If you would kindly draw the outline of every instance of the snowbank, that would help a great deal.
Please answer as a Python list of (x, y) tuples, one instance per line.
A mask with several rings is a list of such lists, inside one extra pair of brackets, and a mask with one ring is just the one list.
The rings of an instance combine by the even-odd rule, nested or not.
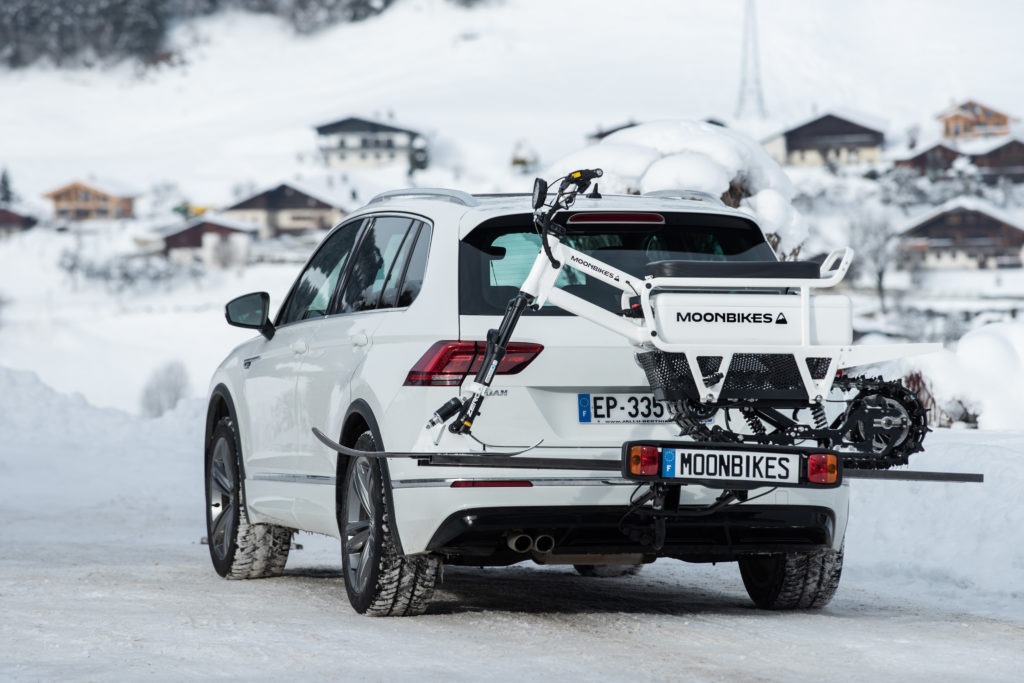
[(754, 139), (734, 130), (698, 121), (668, 120), (637, 125), (612, 133), (599, 143), (572, 153), (551, 165), (544, 176), (551, 179), (580, 168), (602, 168), (605, 173), (599, 184), (605, 192), (615, 193), (648, 192), (666, 189), (693, 189), (721, 196), (734, 185), (741, 186), (751, 195), (741, 201), (740, 208), (754, 216), (766, 232), (778, 234), (780, 238), (779, 253), (786, 253), (803, 243), (809, 233), (806, 221), (792, 206), (793, 186), (781, 168)]
[(978, 423), (982, 429), (1020, 429), (1022, 425), (1021, 397), (1024, 392), (1024, 323), (996, 323), (983, 326), (967, 334), (959, 341), (955, 350), (942, 352), (906, 361), (906, 367), (920, 370), (928, 381), (939, 405), (960, 401), (979, 414)]

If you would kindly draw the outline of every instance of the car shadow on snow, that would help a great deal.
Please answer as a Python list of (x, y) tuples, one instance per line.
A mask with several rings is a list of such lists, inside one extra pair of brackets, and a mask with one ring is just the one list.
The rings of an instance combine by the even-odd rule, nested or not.
[(598, 612), (677, 615), (714, 614), (749, 614), (755, 610), (740, 584), (736, 587), (730, 576), (721, 589), (706, 585), (707, 579), (689, 582), (685, 573), (645, 575), (649, 568), (645, 568), (636, 575), (615, 577), (580, 576), (572, 567), (542, 568), (518, 567), (486, 568), (446, 567), (427, 612), (434, 615), (484, 611), (499, 611), (519, 613), (581, 614)]

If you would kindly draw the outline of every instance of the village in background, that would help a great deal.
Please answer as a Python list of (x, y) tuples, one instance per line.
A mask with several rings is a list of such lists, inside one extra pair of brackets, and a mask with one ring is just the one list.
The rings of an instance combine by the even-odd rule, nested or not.
[[(856, 336), (864, 344), (880, 338), (953, 343), (987, 323), (1018, 320), (1024, 310), (1024, 149), (1017, 112), (1002, 110), (1001, 103), (966, 99), (920, 103), (919, 123), (893, 130), (884, 120), (886, 111), (824, 110), (783, 125), (765, 114), (752, 3), (747, 2), (736, 110), (709, 114), (698, 125), (747, 135), (784, 169), (793, 186), (789, 199), (807, 221), (808, 238), (779, 256), (822, 261), (835, 248), (850, 245), (858, 256), (843, 288), (854, 297)], [(295, 162), (278, 180), (258, 187), (241, 167), (225, 203), (187, 194), (183, 177), (138, 188), (128, 171), (123, 177), (62, 177), (60, 164), (53, 165), (50, 191), (30, 195), (19, 190), (19, 177), (0, 160), (0, 248), (19, 234), (46, 232), (61, 237), (56, 267), (70, 291), (104, 291), (122, 302), (136, 294), (202, 288), (219, 273), (240, 273), (254, 266), (277, 266), (275, 278), (287, 283), (330, 228), (383, 191), (403, 187), (452, 187), (479, 192), (527, 193), (534, 177), (565, 173), (557, 156), (529, 144), (529, 132), (502, 157), (468, 169), (449, 152), (460, 131), (402, 120), (385, 103), (376, 111), (340, 111), (337, 121), (308, 121), (308, 144), (290, 149)], [(579, 148), (614, 144), (631, 130), (653, 122), (638, 111), (636, 117), (580, 133)], [(978, 418), (968, 401), (930, 406), (936, 424), (972, 423)], [(743, 195), (732, 197), (732, 185), (722, 201), (743, 208)], [(928, 400), (927, 381), (918, 376), (910, 379)], [(633, 194), (665, 188), (638, 185), (624, 188)], [(0, 328), (5, 302), (17, 293), (0, 291)]]

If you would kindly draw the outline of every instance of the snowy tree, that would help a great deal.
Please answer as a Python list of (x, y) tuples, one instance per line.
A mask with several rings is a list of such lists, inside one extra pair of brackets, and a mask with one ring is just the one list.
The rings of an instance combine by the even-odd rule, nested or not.
[(151, 374), (143, 388), (140, 407), (143, 415), (147, 417), (158, 417), (171, 410), (189, 393), (189, 382), (186, 368), (180, 360), (173, 360), (159, 367)]
[(14, 196), (7, 169), (5, 167), (0, 173), (0, 205), (8, 205), (14, 201)]
[(866, 207), (850, 221), (849, 243), (855, 246), (857, 257), (855, 261), (860, 269), (868, 273), (872, 279), (879, 301), (880, 309), (883, 314), (887, 313), (885, 286), (884, 282), (885, 276), (895, 257), (895, 242), (889, 217), (882, 211), (876, 208)]

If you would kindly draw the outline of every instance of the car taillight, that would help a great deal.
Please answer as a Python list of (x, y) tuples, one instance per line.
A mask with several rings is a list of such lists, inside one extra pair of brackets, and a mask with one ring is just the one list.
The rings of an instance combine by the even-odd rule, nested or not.
[(838, 477), (838, 463), (837, 456), (833, 454), (809, 454), (807, 464), (807, 474), (809, 482), (823, 484), (835, 484)]
[(641, 476), (655, 476), (659, 474), (660, 466), (659, 449), (654, 446), (641, 446), (637, 445), (630, 448), (629, 468), (632, 475)]
[(450, 488), (502, 488), (507, 487), (516, 488), (533, 486), (532, 482), (528, 480), (456, 480), (451, 483)]
[[(432, 345), (409, 372), (404, 383), (407, 386), (460, 386), (467, 375), (476, 375), (480, 367), (486, 348), (486, 343), (481, 341), (466, 341), (442, 340)], [(507, 345), (506, 354), (498, 365), (495, 374), (500, 375), (516, 374), (529, 365), (543, 349), (543, 345), (524, 342), (514, 342)]]

